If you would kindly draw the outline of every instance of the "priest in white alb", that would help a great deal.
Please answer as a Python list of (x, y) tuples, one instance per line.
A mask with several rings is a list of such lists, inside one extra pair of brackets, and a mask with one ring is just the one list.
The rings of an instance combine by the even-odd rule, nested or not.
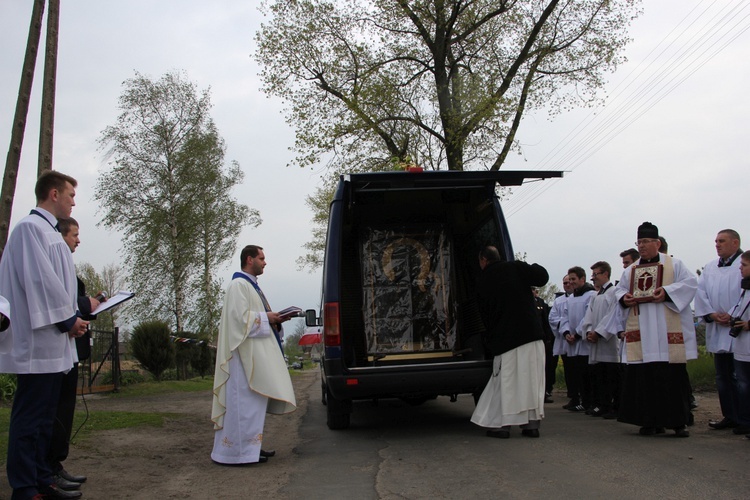
[[(615, 291), (620, 307), (628, 310), (624, 333), (627, 364), (618, 421), (640, 426), (639, 435), (651, 435), (663, 433), (666, 428), (673, 429), (676, 437), (689, 437), (686, 427), (690, 419), (689, 384), (686, 361), (697, 358), (697, 348), (691, 303), (697, 291), (697, 277), (680, 261), (658, 251), (661, 245), (657, 226), (645, 221), (638, 229), (637, 244), (641, 257), (637, 264), (625, 270)], [(631, 288), (631, 273), (635, 276), (635, 285)], [(638, 267), (644, 265), (652, 266), (648, 268)]]
[(291, 318), (271, 311), (267, 301), (257, 283), (257, 277), (262, 274), (266, 263), (263, 249), (255, 245), (247, 245), (241, 252), (241, 272), (235, 273), (226, 291), (218, 336), (213, 396), (212, 419), (215, 431), (214, 445), (211, 457), (214, 462), (229, 465), (248, 464), (267, 461), (276, 452), (262, 449), (263, 431), (266, 413), (283, 414), (295, 410), (296, 402), (290, 378), (281, 348), (281, 323)]

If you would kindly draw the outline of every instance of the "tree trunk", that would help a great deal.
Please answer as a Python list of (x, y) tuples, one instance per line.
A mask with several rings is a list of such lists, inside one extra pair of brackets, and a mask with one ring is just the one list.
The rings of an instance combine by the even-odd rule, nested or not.
[(32, 12), (26, 49), (14, 118), (9, 149), (7, 154), (5, 170), (0, 198), (0, 257), (8, 238), (14, 196), (28, 111), (41, 30), (45, 0), (35, 0)]
[(49, 5), (47, 21), (46, 47), (43, 86), (38, 163), (38, 176), (47, 170), (52, 170), (52, 164), (55, 106), (56, 78), (58, 43), (60, 0), (49, 0)]

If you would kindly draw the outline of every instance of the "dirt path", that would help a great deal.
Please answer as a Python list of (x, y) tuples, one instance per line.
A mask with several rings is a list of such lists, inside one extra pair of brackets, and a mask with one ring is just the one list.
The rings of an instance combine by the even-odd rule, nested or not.
[[(74, 442), (66, 466), (69, 471), (88, 475), (88, 480), (81, 489), (85, 499), (130, 498), (144, 499), (157, 498), (229, 499), (236, 498), (272, 498), (288, 479), (293, 459), (293, 450), (298, 441), (297, 428), (307, 409), (310, 385), (317, 380), (317, 371), (309, 370), (292, 378), (298, 405), (297, 411), (283, 416), (267, 415), (264, 436), (264, 448), (276, 450), (277, 454), (268, 463), (242, 467), (227, 467), (214, 464), (210, 458), (213, 441), (213, 428), (210, 420), (211, 392), (177, 393), (150, 397), (114, 399), (91, 396), (86, 400), (93, 419), (96, 411), (161, 412), (177, 414), (175, 418), (167, 419), (162, 428), (145, 427), (98, 432), (84, 441)], [(10, 490), (4, 472), (0, 481), (0, 498), (10, 498)], [(78, 411), (84, 407), (79, 400)]]

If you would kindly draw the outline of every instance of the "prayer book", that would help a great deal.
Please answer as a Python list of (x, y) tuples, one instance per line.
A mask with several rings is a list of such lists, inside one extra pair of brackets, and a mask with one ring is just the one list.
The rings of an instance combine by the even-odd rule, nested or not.
[(135, 294), (133, 292), (125, 291), (119, 291), (119, 292), (105, 301), (100, 303), (98, 307), (90, 314), (97, 315), (101, 313), (105, 312), (134, 297)]

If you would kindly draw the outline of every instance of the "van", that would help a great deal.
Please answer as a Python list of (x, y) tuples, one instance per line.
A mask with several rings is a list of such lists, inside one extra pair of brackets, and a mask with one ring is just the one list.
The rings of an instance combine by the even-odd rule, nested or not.
[(342, 175), (331, 203), (325, 248), (322, 290), (322, 314), (311, 309), (305, 313), (308, 327), (322, 323), (324, 348), (321, 360), (322, 399), (327, 409), (327, 424), (330, 429), (348, 428), (354, 400), (396, 398), (415, 404), (446, 395), (455, 401), (459, 394), (473, 394), (476, 400), (490, 378), (492, 362), (482, 343), (483, 326), (472, 289), (479, 272), (478, 253), (487, 243), (496, 246), (504, 259), (513, 260), (514, 254), (497, 192), (498, 186), (519, 186), (527, 179), (562, 177), (561, 171), (425, 171), (414, 169), (406, 172), (380, 172)]

